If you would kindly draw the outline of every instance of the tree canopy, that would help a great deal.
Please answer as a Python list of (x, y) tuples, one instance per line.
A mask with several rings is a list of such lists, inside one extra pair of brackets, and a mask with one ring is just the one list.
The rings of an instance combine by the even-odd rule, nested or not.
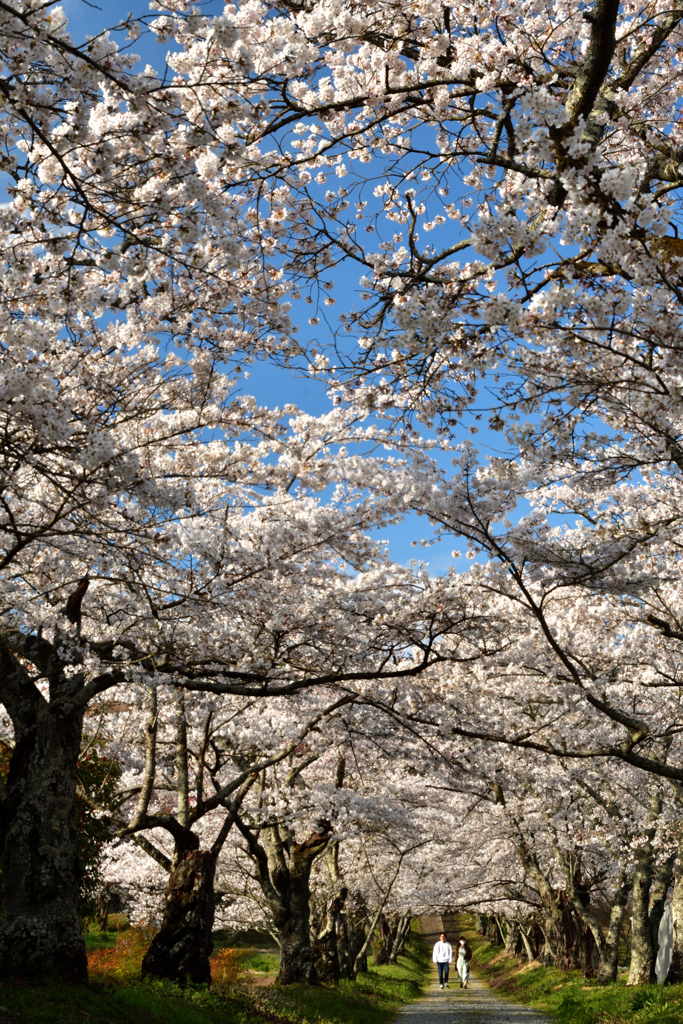
[[(213, 921), (271, 929), (281, 945), (281, 982), (333, 980), (362, 971), (375, 933), (375, 957), (396, 958), (413, 912), (443, 904), (485, 912), (512, 950), (613, 980), (625, 913), (632, 917), (630, 982), (653, 980), (658, 930), (668, 899), (675, 929), (671, 978), (683, 973), (681, 478), (683, 463), (680, 204), (682, 11), (660, 3), (468, 3), (326, 0), (233, 3), (218, 11), (181, 0), (162, 1), (80, 44), (55, 3), (0, 2), (0, 167), (10, 185), (0, 216), (0, 701), (10, 766), (0, 794), (0, 859), (6, 895), (0, 933), (0, 974), (85, 980), (88, 970), (78, 916), (80, 819), (85, 813), (107, 839), (100, 895), (117, 886), (134, 916), (160, 925), (142, 966), (152, 976), (208, 981)], [(330, 399), (324, 414), (264, 401), (248, 376), (255, 364), (317, 379)], [(416, 523), (416, 542), (451, 541), (473, 560), (468, 569), (393, 562), (384, 538), (402, 522)], [(113, 768), (86, 781), (88, 748)], [(435, 890), (445, 863), (454, 886)], [(135, 46), (159, 58), (142, 69)]]

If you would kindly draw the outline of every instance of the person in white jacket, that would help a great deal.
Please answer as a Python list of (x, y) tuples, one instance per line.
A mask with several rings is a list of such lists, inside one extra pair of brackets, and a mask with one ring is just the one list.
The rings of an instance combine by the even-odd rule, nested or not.
[(453, 953), (451, 945), (447, 942), (445, 933), (441, 933), (437, 942), (434, 946), (433, 953), (433, 961), (437, 966), (439, 978), (439, 984), (441, 989), (449, 987), (448, 983), (449, 975), (449, 967), (453, 960)]

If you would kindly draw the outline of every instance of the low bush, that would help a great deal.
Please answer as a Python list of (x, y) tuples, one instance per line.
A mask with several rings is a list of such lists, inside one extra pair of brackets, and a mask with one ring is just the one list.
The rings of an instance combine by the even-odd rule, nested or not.
[(253, 956), (255, 950), (224, 947), (217, 952), (210, 960), (212, 985), (229, 988), (246, 980)]
[(151, 926), (131, 928), (116, 935), (116, 944), (92, 949), (88, 952), (88, 963), (89, 975), (92, 980), (125, 982), (139, 979), (143, 957), (155, 933)]

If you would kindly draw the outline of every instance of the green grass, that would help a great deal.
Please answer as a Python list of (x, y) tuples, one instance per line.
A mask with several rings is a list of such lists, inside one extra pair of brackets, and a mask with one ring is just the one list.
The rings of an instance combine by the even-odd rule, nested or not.
[[(223, 993), (200, 987), (182, 991), (170, 984), (133, 981), (117, 984), (92, 983), (83, 987), (60, 986), (0, 985), (0, 1024), (170, 1024), (292, 1024), (388, 1024), (401, 1006), (419, 996), (426, 981), (429, 964), (428, 950), (416, 936), (409, 943), (408, 953), (397, 964), (371, 968), (354, 982), (342, 981), (338, 987), (246, 987), (240, 992)], [(277, 969), (277, 954), (256, 950), (248, 964), (251, 969), (271, 974)]]
[(247, 960), (247, 965), (248, 969), (259, 974), (272, 975), (278, 974), (279, 966), (279, 955), (275, 952), (268, 952), (260, 950), (256, 950)]
[(427, 948), (420, 938), (415, 936), (407, 943), (407, 955), (400, 958), (399, 963), (378, 967), (370, 967), (367, 974), (359, 975), (355, 981), (341, 981), (338, 987), (321, 987), (310, 989), (299, 986), (289, 986), (285, 989), (274, 988), (264, 989), (256, 1005), (264, 1012), (279, 1014), (282, 1020), (312, 1024), (385, 1024), (393, 1019), (400, 1007), (418, 998), (424, 989), (431, 963)]
[(212, 1024), (219, 1021), (226, 1024), (242, 1024), (243, 1017), (239, 1012), (217, 1016), (205, 993), (197, 993), (199, 1000), (193, 1000), (194, 993), (182, 995), (171, 986), (155, 986), (139, 982), (120, 986), (91, 985), (86, 987), (61, 985), (27, 986), (0, 985), (0, 1021), (4, 1024), (98, 1024), (160, 1024), (172, 1021), (176, 1024)]
[(559, 1024), (683, 1024), (683, 985), (662, 986), (654, 985), (627, 988), (625, 975), (610, 985), (601, 985), (593, 980), (584, 978), (579, 972), (565, 972), (535, 964), (528, 964), (515, 957), (503, 953), (500, 946), (493, 946), (469, 932), (469, 940), (474, 947), (473, 970), (488, 983), (490, 989), (497, 994), (534, 1007)]
[(99, 948), (111, 948), (115, 947), (117, 943), (118, 933), (114, 931), (89, 931), (84, 933), (86, 953)]

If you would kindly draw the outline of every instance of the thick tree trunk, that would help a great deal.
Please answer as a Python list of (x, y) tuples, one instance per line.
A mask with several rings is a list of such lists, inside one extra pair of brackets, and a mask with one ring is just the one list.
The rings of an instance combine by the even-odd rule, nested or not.
[(579, 935), (576, 921), (566, 893), (562, 891), (558, 894), (561, 910), (559, 923), (555, 928), (555, 936), (557, 944), (556, 961), (556, 966), (565, 971), (569, 971), (579, 967)]
[(506, 932), (504, 950), (507, 953), (513, 954), (516, 952), (518, 944), (521, 940), (521, 935), (518, 921), (512, 920), (506, 922)]
[(323, 921), (312, 941), (312, 950), (315, 969), (321, 982), (335, 984), (339, 982), (342, 971), (339, 952), (339, 937), (343, 930), (341, 923), (341, 911), (348, 894), (348, 889), (342, 884), (337, 871), (335, 877), (337, 847), (335, 846), (332, 856), (332, 868), (331, 872), (333, 880), (339, 886), (333, 896), (326, 901)]
[(312, 860), (294, 857), (290, 861), (290, 869), (288, 883), (280, 886), (278, 890), (285, 906), (274, 913), (274, 920), (280, 944), (280, 967), (277, 979), (279, 985), (298, 983), (314, 985), (319, 981), (314, 962), (310, 936), (310, 887), (309, 883)]
[(353, 909), (349, 909), (341, 916), (340, 927), (340, 963), (342, 977), (353, 980), (357, 973), (367, 973), (367, 956), (358, 956), (365, 942), (366, 932), (367, 911), (362, 893), (356, 892), (353, 897)]
[(198, 984), (211, 982), (209, 958), (213, 950), (212, 932), (215, 906), (214, 891), (215, 859), (211, 851), (200, 851), (198, 838), (188, 831), (186, 843), (177, 845), (166, 894), (162, 925), (146, 953), (142, 963), (142, 975), (168, 979), (182, 985), (190, 982)]
[(77, 911), (80, 874), (74, 808), (82, 730), (82, 715), (71, 708), (66, 715), (63, 701), (46, 702), (26, 675), (25, 671), (0, 642), (0, 672), (20, 679), (26, 689), (17, 702), (2, 697), (13, 718), (16, 740), (0, 805), (0, 857), (4, 886), (4, 913), (0, 930), (0, 979), (36, 981), (54, 979), (76, 983), (87, 982), (87, 959)]
[(618, 964), (618, 957), (619, 937), (631, 887), (629, 882), (622, 874), (622, 883), (618, 888), (612, 905), (608, 927), (603, 947), (600, 951), (600, 962), (597, 974), (598, 981), (605, 983), (610, 983), (616, 980)]
[[(665, 863), (652, 891), (654, 824), (661, 813), (662, 796), (656, 787), (652, 792), (649, 818), (650, 828), (645, 832), (646, 840), (639, 848), (634, 874), (632, 897), (632, 928), (631, 961), (627, 984), (631, 986), (651, 983), (656, 980), (655, 967), (658, 940), (657, 934), (673, 867), (673, 857), (670, 863)], [(651, 922), (650, 905), (651, 894), (654, 898), (653, 917)], [(656, 917), (656, 929), (653, 942), (653, 925)]]
[(280, 967), (277, 979), (279, 985), (298, 983), (313, 985), (318, 983), (310, 936), (310, 875), (314, 861), (328, 847), (330, 826), (328, 822), (321, 823), (319, 832), (312, 835), (302, 843), (296, 843), (288, 829), (278, 824), (264, 826), (259, 831), (259, 838), (237, 815), (236, 824), (247, 842), (250, 854), (256, 866), (262, 891), (271, 911), (280, 947)]
[(486, 934), (486, 916), (479, 912), (474, 912), (473, 916), (474, 920), (474, 929), (477, 934), (483, 936)]
[(351, 958), (354, 951), (351, 950), (351, 939), (347, 912), (341, 912), (338, 917), (337, 932), (337, 946), (340, 969), (340, 978), (351, 979), (355, 976), (352, 972), (353, 966)]
[(390, 921), (382, 912), (377, 923), (377, 936), (373, 950), (373, 963), (377, 966), (386, 965), (389, 961), (389, 956), (394, 936), (398, 921)]
[(489, 942), (496, 945), (502, 944), (502, 938), (498, 924), (494, 916), (490, 914), (488, 920), (486, 936)]
[(671, 905), (673, 924), (673, 940), (672, 959), (667, 979), (667, 983), (671, 984), (683, 982), (683, 844), (679, 844), (677, 856), (678, 862), (675, 867), (673, 892)]
[(650, 896), (650, 900), (648, 920), (653, 954), (653, 981), (656, 977), (654, 968), (659, 948), (659, 928), (664, 913), (667, 897), (671, 883), (676, 857), (675, 852), (661, 863), (656, 873)]
[(312, 950), (314, 965), (319, 981), (326, 984), (337, 984), (341, 976), (341, 969), (337, 931), (335, 926), (330, 931), (326, 931), (321, 935), (316, 936), (312, 942)]
[(545, 966), (553, 966), (556, 961), (556, 954), (557, 948), (554, 944), (555, 930), (552, 918), (546, 917), (542, 925), (539, 925), (543, 935), (543, 943), (540, 950), (538, 958), (540, 963)]
[(649, 922), (649, 907), (651, 876), (652, 851), (648, 841), (637, 860), (634, 875), (632, 899), (632, 928), (631, 961), (627, 984), (631, 986), (649, 984), (654, 980), (654, 972), (655, 956)]

